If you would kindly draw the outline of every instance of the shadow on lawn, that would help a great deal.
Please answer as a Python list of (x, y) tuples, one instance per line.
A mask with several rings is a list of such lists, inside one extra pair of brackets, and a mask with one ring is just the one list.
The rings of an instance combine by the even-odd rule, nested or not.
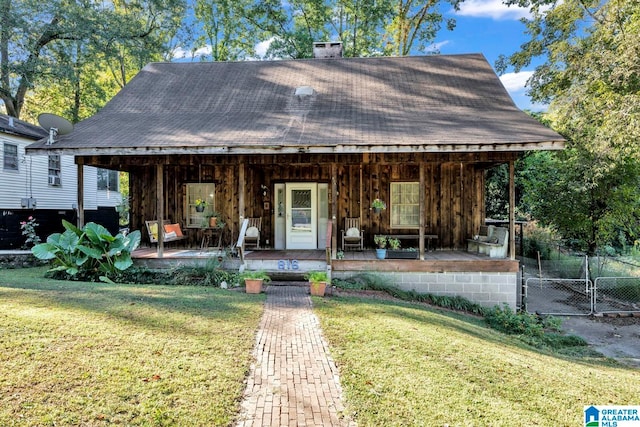
[[(448, 310), (422, 303), (383, 298), (379, 299), (353, 296), (347, 296), (334, 299), (338, 304), (342, 299), (357, 312), (357, 317), (363, 319), (378, 319), (382, 315), (388, 316), (404, 320), (409, 319), (420, 324), (459, 332), (494, 345), (514, 347), (525, 351), (529, 351), (587, 366), (618, 368), (624, 370), (632, 369), (613, 360), (589, 348), (584, 352), (575, 355), (561, 354), (557, 352), (545, 349), (540, 349), (527, 344), (513, 336), (504, 334), (489, 328), (481, 317), (471, 315)], [(368, 306), (368, 308), (357, 309), (358, 306)], [(352, 313), (352, 308), (347, 310)]]
[[(182, 333), (196, 333), (195, 326), (199, 320), (231, 322), (235, 319), (245, 318), (256, 310), (262, 310), (261, 304), (264, 300), (264, 295), (254, 295), (248, 296), (240, 292), (221, 290), (217, 288), (176, 286), (107, 284), (88, 282), (70, 282), (34, 277), (30, 280), (20, 280), (20, 283), (9, 284), (4, 272), (0, 272), (0, 298), (10, 298), (14, 301), (21, 301), (27, 304), (42, 306), (50, 306), (96, 313), (144, 327), (165, 331), (173, 329)], [(29, 292), (10, 292), (19, 289)]]

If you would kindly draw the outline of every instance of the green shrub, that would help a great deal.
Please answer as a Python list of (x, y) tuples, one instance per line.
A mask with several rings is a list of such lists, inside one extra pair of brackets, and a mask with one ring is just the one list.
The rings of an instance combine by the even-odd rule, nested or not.
[(138, 246), (140, 242), (140, 232), (136, 230), (126, 236), (119, 234), (112, 236), (106, 228), (101, 225), (91, 222), (85, 225), (83, 229), (79, 229), (64, 219), (62, 223), (65, 229), (64, 233), (54, 233), (47, 238), (47, 242), (36, 245), (32, 249), (32, 253), (39, 259), (52, 261), (54, 265), (52, 271), (60, 271), (69, 276), (93, 277), (98, 276), (100, 280), (109, 281), (120, 271), (124, 271), (133, 265), (131, 254)]
[(514, 312), (510, 307), (505, 304), (502, 308), (497, 306), (485, 312), (485, 320), (490, 327), (504, 333), (514, 335), (526, 335), (534, 337), (542, 337), (544, 330), (541, 320), (536, 316), (525, 312), (518, 313)]

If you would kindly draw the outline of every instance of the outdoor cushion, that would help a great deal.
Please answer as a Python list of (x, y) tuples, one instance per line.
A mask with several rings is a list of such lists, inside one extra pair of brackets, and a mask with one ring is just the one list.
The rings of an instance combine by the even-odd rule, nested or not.
[(246, 232), (246, 236), (249, 237), (258, 237), (259, 235), (259, 231), (257, 227), (249, 227)]
[(168, 237), (172, 232), (174, 235), (174, 237), (183, 237), (183, 234), (179, 224), (166, 224), (164, 227), (166, 235), (164, 236)]
[(157, 240), (158, 238), (158, 224), (156, 223), (154, 223), (150, 225), (149, 230), (154, 239)]
[(172, 231), (170, 232), (165, 233), (165, 241), (166, 241), (178, 238), (176, 232)]
[(360, 237), (360, 232), (358, 228), (352, 227), (345, 232), (346, 237)]

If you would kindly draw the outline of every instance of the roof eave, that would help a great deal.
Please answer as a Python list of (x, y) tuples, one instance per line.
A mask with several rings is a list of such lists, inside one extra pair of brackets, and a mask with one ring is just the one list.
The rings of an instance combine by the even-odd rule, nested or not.
[(565, 140), (549, 140), (532, 142), (503, 142), (490, 144), (482, 143), (454, 144), (449, 143), (411, 144), (365, 145), (353, 145), (343, 144), (322, 146), (318, 145), (311, 146), (307, 145), (293, 146), (266, 145), (218, 146), (192, 147), (132, 147), (110, 148), (59, 148), (54, 146), (26, 148), (26, 155), (42, 155), (55, 154), (81, 156), (99, 156), (103, 155), (114, 156), (165, 155), (235, 155), (258, 154), (296, 154), (300, 153), (319, 154), (395, 153), (419, 152), (426, 153), (455, 153), (478, 152), (515, 152), (561, 150), (565, 148)]

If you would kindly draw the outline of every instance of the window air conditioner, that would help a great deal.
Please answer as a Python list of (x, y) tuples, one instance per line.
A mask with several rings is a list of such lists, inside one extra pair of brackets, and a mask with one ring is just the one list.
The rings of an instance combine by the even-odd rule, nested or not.
[(60, 181), (60, 177), (54, 176), (49, 176), (49, 185), (59, 186), (61, 182)]

